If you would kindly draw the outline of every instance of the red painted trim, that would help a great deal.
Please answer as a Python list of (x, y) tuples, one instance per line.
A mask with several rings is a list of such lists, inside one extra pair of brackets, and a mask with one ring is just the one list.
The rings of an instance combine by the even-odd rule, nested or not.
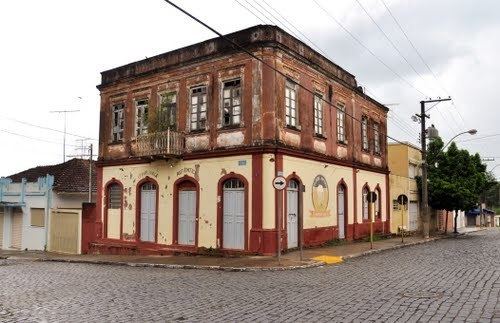
[(357, 172), (358, 170), (354, 168), (353, 169), (353, 202), (354, 200), (353, 208), (353, 216), (354, 214), (353, 220), (353, 224), (356, 224), (357, 222), (358, 215), (357, 212)]
[[(103, 198), (103, 168), (100, 166), (96, 166), (97, 174), (96, 186), (97, 190), (96, 203), (97, 210), (96, 219), (97, 221), (102, 223), (103, 219), (103, 202), (102, 204)], [(104, 232), (101, 232), (101, 236), (104, 236)], [(102, 230), (104, 231), (103, 226), (101, 226)]]
[(252, 172), (253, 176), (252, 187), (252, 228), (257, 229), (262, 228), (263, 218), (263, 160), (263, 154), (253, 154), (252, 157)]
[(244, 206), (244, 234), (245, 232), (244, 241), (244, 250), (248, 250), (248, 211), (248, 196), (249, 186), (248, 182), (245, 177), (236, 173), (232, 172), (221, 177), (218, 182), (218, 186), (217, 193), (220, 198), (220, 202), (217, 203), (217, 233), (218, 247), (223, 250), (229, 250), (224, 248), (223, 247), (223, 186), (226, 181), (230, 179), (238, 179), (244, 183), (244, 199), (245, 197)]
[[(158, 224), (159, 202), (159, 192), (160, 188), (156, 180), (147, 176), (142, 179), (137, 183), (136, 188), (136, 224), (135, 226), (136, 230), (135, 235), (136, 241), (145, 244), (150, 244), (157, 243), (158, 233)], [(156, 185), (156, 203), (155, 226), (155, 233), (154, 242), (145, 241), (141, 241), (140, 238), (141, 221), (140, 217), (141, 207), (141, 189), (142, 185), (148, 183), (148, 182), (152, 183)]]
[(336, 190), (337, 210), (337, 226), (338, 230), (337, 235), (338, 237), (338, 232), (340, 231), (339, 227), (338, 204), (339, 206), (338, 191), (341, 186), (342, 186), (344, 190), (344, 239), (346, 239), (348, 235), (347, 233), (348, 223), (348, 187), (346, 183), (342, 177), (341, 179), (336, 186), (337, 192)]
[(297, 181), (299, 185), (298, 194), (298, 210), (299, 216), (298, 221), (298, 227), (299, 247), (300, 243), (304, 243), (300, 237), (302, 236), (301, 231), (303, 224), (303, 211), (302, 196), (303, 192), (301, 190), (303, 183), (300, 177), (294, 172), (287, 176), (286, 179), (287, 187), (283, 190), (284, 198), (284, 205), (283, 209), (284, 213), (283, 220), (284, 232), (285, 238), (284, 249), (288, 249), (288, 224), (287, 226), (288, 220), (288, 194), (287, 194), (289, 182), (293, 180)]
[(195, 250), (198, 246), (199, 228), (199, 206), (200, 192), (199, 183), (193, 178), (187, 175), (175, 180), (174, 186), (173, 201), (173, 225), (172, 230), (173, 234), (172, 245), (179, 246), (184, 246), (178, 244), (179, 224), (179, 191), (184, 190), (194, 190), (196, 193), (196, 217), (195, 238), (195, 242), (194, 246), (188, 245), (185, 247), (193, 247)]
[(104, 198), (105, 196), (104, 220), (103, 227), (104, 227), (103, 231), (103, 237), (108, 238), (108, 216), (109, 196), (109, 187), (113, 184), (117, 184), (119, 185), (121, 189), (120, 202), (120, 231), (119, 240), (122, 240), (123, 230), (123, 201), (124, 187), (121, 181), (120, 181), (113, 177), (112, 179), (108, 181), (104, 187), (104, 191), (105, 193)]
[[(275, 175), (276, 177), (278, 173), (283, 171), (283, 154), (279, 153), (275, 153), (275, 173), (273, 177), (273, 179)], [(279, 209), (278, 207), (280, 200), (279, 196), (280, 192), (277, 190), (275, 190), (275, 229), (278, 230), (278, 217), (280, 216), (278, 213)], [(281, 226), (280, 230), (284, 229), (283, 228), (283, 218), (282, 216)]]

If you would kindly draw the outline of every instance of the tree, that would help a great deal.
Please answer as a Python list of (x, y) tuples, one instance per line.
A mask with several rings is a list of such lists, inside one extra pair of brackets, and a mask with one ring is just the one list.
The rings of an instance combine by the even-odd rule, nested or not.
[[(446, 210), (448, 215), (448, 211), (455, 211), (454, 224), (454, 232), (457, 233), (457, 218), (459, 210), (468, 210), (474, 207), (480, 200), (480, 196), (488, 187), (486, 167), (481, 161), (479, 154), (471, 155), (466, 149), (459, 149), (453, 141), (447, 151), (441, 151), (443, 147), (443, 141), (439, 138), (430, 142), (428, 152), (428, 174), (429, 204), (432, 208)], [(421, 183), (419, 180), (419, 188)]]

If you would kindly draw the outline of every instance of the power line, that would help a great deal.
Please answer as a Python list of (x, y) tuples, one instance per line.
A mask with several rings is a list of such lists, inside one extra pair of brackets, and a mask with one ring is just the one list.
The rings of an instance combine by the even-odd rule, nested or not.
[[(42, 142), (54, 144), (61, 145), (61, 142), (59, 142), (43, 139), (29, 136), (21, 134), (4, 129), (0, 129), (0, 132), (3, 132), (8, 134), (17, 136), (22, 137), (28, 139), (37, 141)], [(68, 144), (68, 146), (76, 147), (78, 146), (74, 145)]]
[(404, 60), (410, 67), (424, 82), (425, 84), (425, 80), (423, 77), (409, 61), (403, 54), (390, 38), (375, 20), (359, 0), (355, 0), (362, 9), (370, 19), (376, 26), (378, 29), (384, 36), (391, 45), (396, 51)]
[[(56, 132), (60, 133), (64, 133), (64, 131), (47, 127), (34, 124), (12, 118), (4, 117), (5, 120), (7, 120), (22, 124), (42, 129)], [(88, 137), (82, 136), (80, 135), (67, 132), (66, 133), (66, 134), (84, 139), (93, 140), (91, 141), (96, 141), (98, 140)]]
[(258, 16), (252, 11), (245, 6), (237, 0), (235, 0), (238, 4), (249, 12), (262, 22), (264, 24), (266, 24), (266, 22)]
[(500, 136), (500, 133), (496, 133), (498, 134), (493, 134), (480, 137), (468, 139), (466, 139), (458, 141), (459, 142), (466, 142), (479, 140), (495, 137)]
[(351, 32), (338, 20), (328, 11), (324, 7), (319, 4), (317, 0), (312, 1), (323, 11), (340, 27), (354, 40), (362, 47), (366, 50), (377, 60), (396, 76), (399, 79), (405, 83), (419, 93), (425, 97), (429, 97), (427, 95), (416, 87), (410, 82), (394, 70), (371, 50), (357, 37)]
[[(271, 69), (276, 73), (285, 78), (287, 78), (287, 75), (273, 66), (263, 60), (245, 48), (234, 41), (199, 19), (193, 15), (169, 0), (163, 0), (167, 3), (178, 10), (197, 22), (217, 35), (229, 43), (236, 48), (237, 48), (263, 64), (265, 66)], [(315, 92), (302, 85), (298, 82), (296, 85), (312, 95), (315, 95)], [(340, 109), (330, 102), (321, 97), (317, 97), (331, 107), (338, 109)], [(345, 115), (358, 122), (359, 122), (361, 125), (362, 121), (349, 114), (344, 110)], [(402, 142), (380, 131), (378, 132), (382, 134), (386, 137), (397, 142), (402, 143)]]
[[(401, 25), (398, 20), (392, 12), (389, 7), (385, 2), (384, 0), (380, 0), (394, 21), (401, 31), (404, 36), (407, 40), (420, 59), (427, 68), (436, 81), (443, 91), (449, 95), (449, 93), (437, 76), (431, 68), (430, 66), (421, 54), (420, 52), (411, 40)], [(454, 103), (454, 100), (452, 100), (452, 104), (459, 115), (461, 119), (464, 126), (465, 126), (465, 122), (463, 117), (458, 109)]]

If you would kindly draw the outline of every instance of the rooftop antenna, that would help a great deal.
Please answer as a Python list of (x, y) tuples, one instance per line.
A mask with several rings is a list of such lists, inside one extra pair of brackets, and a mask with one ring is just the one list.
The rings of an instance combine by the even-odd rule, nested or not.
[(60, 114), (63, 113), (64, 115), (64, 120), (63, 139), (63, 162), (65, 162), (66, 155), (65, 151), (66, 145), (66, 131), (67, 117), (67, 113), (79, 112), (81, 110), (52, 110), (54, 111), (50, 111), (50, 113), (56, 113)]

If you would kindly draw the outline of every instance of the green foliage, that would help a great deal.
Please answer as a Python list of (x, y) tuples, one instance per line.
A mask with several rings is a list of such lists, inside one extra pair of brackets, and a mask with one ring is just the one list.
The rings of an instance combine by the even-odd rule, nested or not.
[[(427, 160), (429, 165), (428, 170), (429, 205), (435, 209), (442, 209), (450, 211), (459, 210), (469, 210), (479, 203), (481, 194), (491, 185), (486, 172), (486, 166), (482, 164), (479, 154), (471, 155), (466, 149), (459, 149), (453, 141), (447, 151), (441, 151), (444, 142), (438, 137), (429, 144)], [(419, 180), (419, 188), (421, 184), (421, 180)]]

